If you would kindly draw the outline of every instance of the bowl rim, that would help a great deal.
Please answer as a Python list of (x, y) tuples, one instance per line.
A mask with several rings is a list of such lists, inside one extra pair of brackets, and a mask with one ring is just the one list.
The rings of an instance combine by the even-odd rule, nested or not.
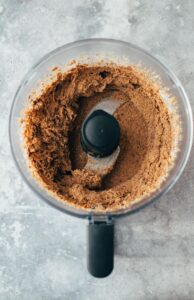
[[(13, 157), (17, 168), (22, 177), (26, 183), (35, 194), (39, 196), (42, 200), (51, 206), (57, 209), (70, 215), (82, 218), (90, 217), (99, 218), (122, 217), (137, 212), (152, 203), (157, 199), (166, 194), (174, 185), (180, 177), (184, 169), (189, 158), (192, 146), (193, 138), (193, 119), (192, 112), (189, 100), (187, 95), (180, 81), (174, 73), (161, 61), (146, 50), (129, 42), (124, 41), (115, 39), (105, 38), (92, 38), (90, 39), (85, 39), (77, 40), (73, 42), (63, 45), (53, 50), (40, 58), (30, 69), (24, 76), (18, 87), (13, 99), (10, 111), (9, 118), (9, 139), (11, 151)], [(52, 201), (42, 195), (39, 191), (35, 189), (31, 183), (26, 177), (24, 173), (17, 160), (12, 139), (12, 134), (11, 130), (12, 118), (13, 112), (17, 97), (20, 91), (28, 82), (34, 70), (44, 63), (52, 57), (69, 48), (79, 46), (83, 44), (92, 43), (96, 43), (96, 42), (100, 43), (119, 44), (128, 47), (132, 48), (141, 52), (149, 57), (154, 63), (158, 64), (163, 71), (168, 74), (171, 79), (176, 85), (176, 87), (179, 91), (182, 96), (183, 101), (187, 110), (188, 132), (187, 144), (184, 149), (184, 154), (182, 157), (177, 170), (175, 174), (164, 187), (153, 196), (151, 194), (148, 198), (144, 198), (140, 201), (129, 207), (129, 210), (125, 209), (120, 209), (116, 211), (99, 212), (86, 210), (84, 211), (66, 203), (56, 199)]]

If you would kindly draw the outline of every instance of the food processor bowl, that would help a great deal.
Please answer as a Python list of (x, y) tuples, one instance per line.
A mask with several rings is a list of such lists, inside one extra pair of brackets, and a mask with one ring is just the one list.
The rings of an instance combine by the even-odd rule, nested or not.
[[(193, 135), (193, 128), (192, 113), (188, 98), (180, 82), (174, 74), (162, 63), (146, 51), (136, 46), (126, 42), (109, 39), (88, 39), (74, 42), (63, 46), (51, 52), (42, 58), (26, 75), (19, 86), (14, 98), (10, 115), (9, 130), (11, 147), (14, 159), (19, 170), (24, 179), (29, 186), (34, 191), (45, 201), (49, 204), (62, 211), (78, 217), (89, 218), (90, 222), (89, 229), (89, 259), (88, 267), (91, 274), (97, 277), (102, 277), (106, 276), (112, 271), (113, 265), (113, 225), (112, 220), (116, 217), (122, 216), (133, 212), (143, 207), (152, 201), (158, 198), (168, 191), (176, 182), (180, 176), (187, 162), (191, 150)], [(41, 91), (41, 84), (50, 82), (54, 79), (55, 73), (53, 70), (57, 67), (64, 71), (71, 67), (74, 61), (86, 63), (105, 62), (113, 62), (125, 65), (138, 65), (159, 77), (161, 86), (165, 88), (168, 92), (163, 98), (169, 108), (173, 110), (168, 95), (173, 96), (176, 100), (176, 113), (178, 117), (181, 130), (179, 134), (181, 138), (177, 139), (177, 151), (174, 164), (165, 180), (164, 180), (159, 189), (155, 191), (149, 196), (144, 198), (140, 201), (129, 204), (129, 207), (114, 211), (110, 211), (102, 212), (79, 209), (57, 199), (52, 195), (37, 182), (32, 175), (27, 163), (25, 150), (23, 146), (23, 141), (22, 128), (20, 122), (23, 112), (30, 104), (29, 95), (32, 95), (34, 90), (37, 93)]]

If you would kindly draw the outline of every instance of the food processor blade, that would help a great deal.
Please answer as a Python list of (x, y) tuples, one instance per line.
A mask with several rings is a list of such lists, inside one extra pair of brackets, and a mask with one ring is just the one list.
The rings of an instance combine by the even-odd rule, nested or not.
[(107, 175), (112, 169), (117, 159), (120, 152), (120, 147), (118, 146), (120, 134), (120, 130), (119, 125), (115, 118), (112, 116), (118, 107), (124, 103), (123, 101), (114, 99), (107, 97), (102, 101), (92, 108), (92, 109), (87, 116), (82, 126), (81, 133), (81, 143), (84, 150), (88, 155), (88, 159), (84, 169), (88, 170), (93, 171), (97, 173), (102, 176)]

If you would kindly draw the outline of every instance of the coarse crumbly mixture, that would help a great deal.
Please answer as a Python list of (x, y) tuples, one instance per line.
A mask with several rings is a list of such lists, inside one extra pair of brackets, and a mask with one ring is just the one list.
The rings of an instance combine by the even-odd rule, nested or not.
[[(132, 202), (141, 200), (158, 188), (167, 174), (172, 162), (172, 130), (170, 114), (160, 95), (159, 87), (144, 72), (133, 66), (124, 66), (109, 64), (105, 66), (95, 65), (78, 65), (67, 72), (63, 74), (59, 72), (57, 80), (45, 88), (41, 95), (34, 100), (30, 108), (26, 111), (23, 120), (24, 135), (25, 145), (32, 171), (43, 186), (62, 200), (74, 206), (85, 209), (94, 209), (98, 211), (108, 210), (112, 211), (129, 206)], [(124, 100), (124, 104), (119, 107), (114, 114), (118, 121), (121, 129), (120, 152), (118, 159), (113, 169), (105, 178), (84, 169), (88, 157), (83, 151), (80, 144), (80, 127), (91, 108), (107, 96), (120, 100)]]

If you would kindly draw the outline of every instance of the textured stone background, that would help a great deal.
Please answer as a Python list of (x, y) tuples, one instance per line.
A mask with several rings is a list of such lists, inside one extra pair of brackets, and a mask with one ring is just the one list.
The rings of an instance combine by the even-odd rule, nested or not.
[(182, 82), (189, 96), (194, 110), (194, 70), (194, 2), (190, 0), (158, 1), (144, 0), (98, 0), (94, 1), (78, 0), (67, 1), (21, 0), (0, 0), (0, 299), (29, 300), (76, 300), (105, 299), (120, 300), (136, 299), (189, 300), (194, 299), (194, 192), (194, 154), (193, 150), (185, 171), (178, 183), (169, 194), (139, 213), (118, 221), (116, 229), (116, 252), (114, 273), (110, 277), (100, 280), (94, 279), (87, 273), (85, 265), (86, 247), (85, 230), (86, 222), (63, 214), (49, 207), (34, 195), (25, 184), (16, 169), (11, 157), (8, 139), (8, 117), (13, 96), (23, 76), (34, 63), (46, 53), (63, 44), (79, 39), (93, 37), (109, 37), (129, 41), (145, 48), (171, 67)]

